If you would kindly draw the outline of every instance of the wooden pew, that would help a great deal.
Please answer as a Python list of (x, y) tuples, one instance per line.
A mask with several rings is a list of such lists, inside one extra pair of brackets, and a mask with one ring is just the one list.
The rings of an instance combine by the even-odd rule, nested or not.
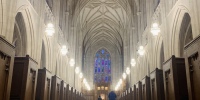
[(134, 86), (130, 88), (130, 100), (134, 100)]
[(136, 85), (134, 85), (133, 88), (133, 100), (136, 100), (136, 94), (137, 96), (136, 91)]
[(157, 67), (153, 72), (150, 73), (150, 80), (151, 94), (151, 100), (165, 100), (164, 90), (163, 75), (163, 71), (158, 69)]
[(76, 95), (77, 100), (80, 100), (80, 95), (78, 90), (77, 93), (77, 97)]
[(135, 90), (134, 90), (136, 94), (135, 93), (136, 99), (134, 100), (142, 100), (142, 84), (139, 80), (139, 82), (135, 84)]
[(11, 91), (10, 96), (10, 100), (35, 100), (36, 87), (37, 81), (37, 77), (38, 67), (37, 62), (32, 59), (27, 55), (26, 57), (15, 57), (14, 67), (12, 81)]
[(74, 91), (73, 87), (70, 87), (70, 92), (69, 97), (70, 99), (68, 100), (73, 100), (73, 89)]
[(1, 79), (0, 86), (0, 100), (10, 100), (10, 93), (11, 87), (12, 77), (13, 71), (14, 57), (15, 53), (14, 46), (8, 42), (3, 38), (0, 35), (0, 81)]
[(61, 81), (62, 81), (58, 76), (54, 75), (53, 77), (52, 75), (51, 89), (51, 93), (50, 100), (60, 100), (61, 90)]
[(78, 100), (82, 100), (81, 97), (81, 93), (79, 91), (78, 96)]
[(124, 100), (124, 93), (122, 93), (122, 95), (121, 100)]
[(126, 100), (126, 94), (127, 93), (123, 92), (123, 100)]
[(185, 65), (185, 61), (184, 58), (177, 58), (174, 56), (172, 56), (169, 60), (164, 63), (163, 68), (164, 82), (165, 96), (165, 100), (189, 100), (187, 99), (188, 97), (188, 93), (186, 77)]
[(37, 82), (36, 95), (36, 100), (49, 100), (50, 98), (51, 84), (51, 80), (52, 76), (50, 72), (45, 68), (43, 69), (39, 69), (38, 72)]
[(122, 94), (121, 100), (124, 100), (124, 91)]
[(84, 98), (81, 92), (80, 94), (80, 100), (84, 100)]
[(66, 100), (70, 100), (70, 94), (71, 86), (70, 88), (69, 84), (67, 84), (66, 91)]
[(130, 100), (130, 87), (127, 91), (127, 100)]
[(73, 88), (72, 93), (72, 100), (76, 100), (75, 97), (76, 91), (77, 90)]
[(150, 78), (147, 76), (146, 76), (142, 79), (141, 83), (142, 81), (142, 100), (151, 100), (151, 96), (150, 87)]
[(125, 100), (128, 100), (128, 93), (126, 89), (125, 94)]
[(60, 100), (66, 100), (67, 98), (67, 85), (62, 79), (61, 83), (61, 87)]
[(200, 90), (200, 72), (199, 67), (200, 57), (199, 59), (200, 49), (199, 47), (200, 43), (200, 36), (199, 36), (196, 38), (191, 42), (187, 45), (186, 44), (184, 53), (185, 57), (186, 71), (187, 81), (189, 97), (189, 100), (200, 100), (200, 94), (199, 96)]

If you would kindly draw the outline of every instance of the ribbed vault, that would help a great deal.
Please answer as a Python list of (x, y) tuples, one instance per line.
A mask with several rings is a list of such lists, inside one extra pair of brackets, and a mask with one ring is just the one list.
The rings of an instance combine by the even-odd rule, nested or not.
[[(82, 0), (78, 3), (80, 8), (76, 8), (77, 12), (79, 12), (79, 14), (76, 21), (77, 28), (82, 31), (83, 38), (82, 41), (84, 52), (85, 53), (87, 52), (88, 48), (89, 48), (93, 45), (109, 45), (112, 47), (116, 48), (119, 52), (121, 54), (123, 46), (123, 42), (124, 36), (127, 32), (124, 31), (128, 26), (130, 23), (128, 11), (129, 7), (128, 6), (128, 1), (124, 0), (89, 0), (91, 1), (86, 0)], [(129, 13), (131, 12), (129, 9)]]

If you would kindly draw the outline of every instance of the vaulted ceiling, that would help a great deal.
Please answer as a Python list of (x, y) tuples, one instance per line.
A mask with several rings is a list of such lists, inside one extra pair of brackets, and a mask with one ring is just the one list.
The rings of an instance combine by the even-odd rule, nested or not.
[(82, 37), (83, 46), (86, 53), (87, 49), (94, 45), (99, 45), (99, 48), (101, 48), (105, 46), (105, 45), (109, 45), (111, 47), (117, 49), (121, 54), (121, 50), (123, 46), (123, 43), (124, 35), (128, 33), (125, 30), (125, 28), (129, 27), (130, 22), (131, 24), (130, 17), (130, 12), (131, 14), (130, 6), (127, 0), (80, 0), (77, 4), (76, 12), (77, 11), (78, 12), (78, 16), (76, 22), (77, 27), (79, 27), (82, 32), (83, 38)]

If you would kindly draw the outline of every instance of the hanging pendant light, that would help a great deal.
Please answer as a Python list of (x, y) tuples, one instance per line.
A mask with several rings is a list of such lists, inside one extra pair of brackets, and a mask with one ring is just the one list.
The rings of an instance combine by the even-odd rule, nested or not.
[(136, 63), (135, 59), (131, 59), (131, 66), (134, 67), (135, 67)]
[(145, 52), (144, 47), (142, 46), (140, 46), (138, 51), (139, 55), (143, 56)]
[(67, 54), (68, 52), (66, 45), (63, 45), (61, 49), (61, 52), (63, 56)]
[(75, 63), (74, 59), (70, 59), (69, 63), (72, 68), (75, 64)]
[(130, 69), (131, 68), (127, 67), (126, 72), (127, 75), (131, 74), (130, 73)]
[(51, 35), (52, 37), (55, 32), (54, 25), (52, 23), (48, 23), (45, 31), (47, 34), (47, 36), (51, 37)]
[(76, 67), (75, 69), (75, 73), (78, 74), (80, 71), (79, 67)]
[(153, 23), (151, 29), (151, 33), (155, 36), (156, 36), (160, 33), (160, 29), (158, 23)]
[(122, 79), (126, 79), (126, 73), (123, 73), (122, 77), (124, 78)]
[(83, 73), (80, 73), (79, 76), (80, 79), (84, 78), (83, 77)]

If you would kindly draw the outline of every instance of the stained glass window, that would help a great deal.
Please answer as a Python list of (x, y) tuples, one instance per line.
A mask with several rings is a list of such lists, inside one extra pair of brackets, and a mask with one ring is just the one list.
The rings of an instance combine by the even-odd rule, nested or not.
[(111, 60), (109, 52), (105, 49), (102, 49), (98, 51), (95, 56), (94, 65), (94, 75), (95, 73), (94, 77), (94, 81), (97, 83), (99, 83), (103, 82), (107, 83), (111, 81)]

